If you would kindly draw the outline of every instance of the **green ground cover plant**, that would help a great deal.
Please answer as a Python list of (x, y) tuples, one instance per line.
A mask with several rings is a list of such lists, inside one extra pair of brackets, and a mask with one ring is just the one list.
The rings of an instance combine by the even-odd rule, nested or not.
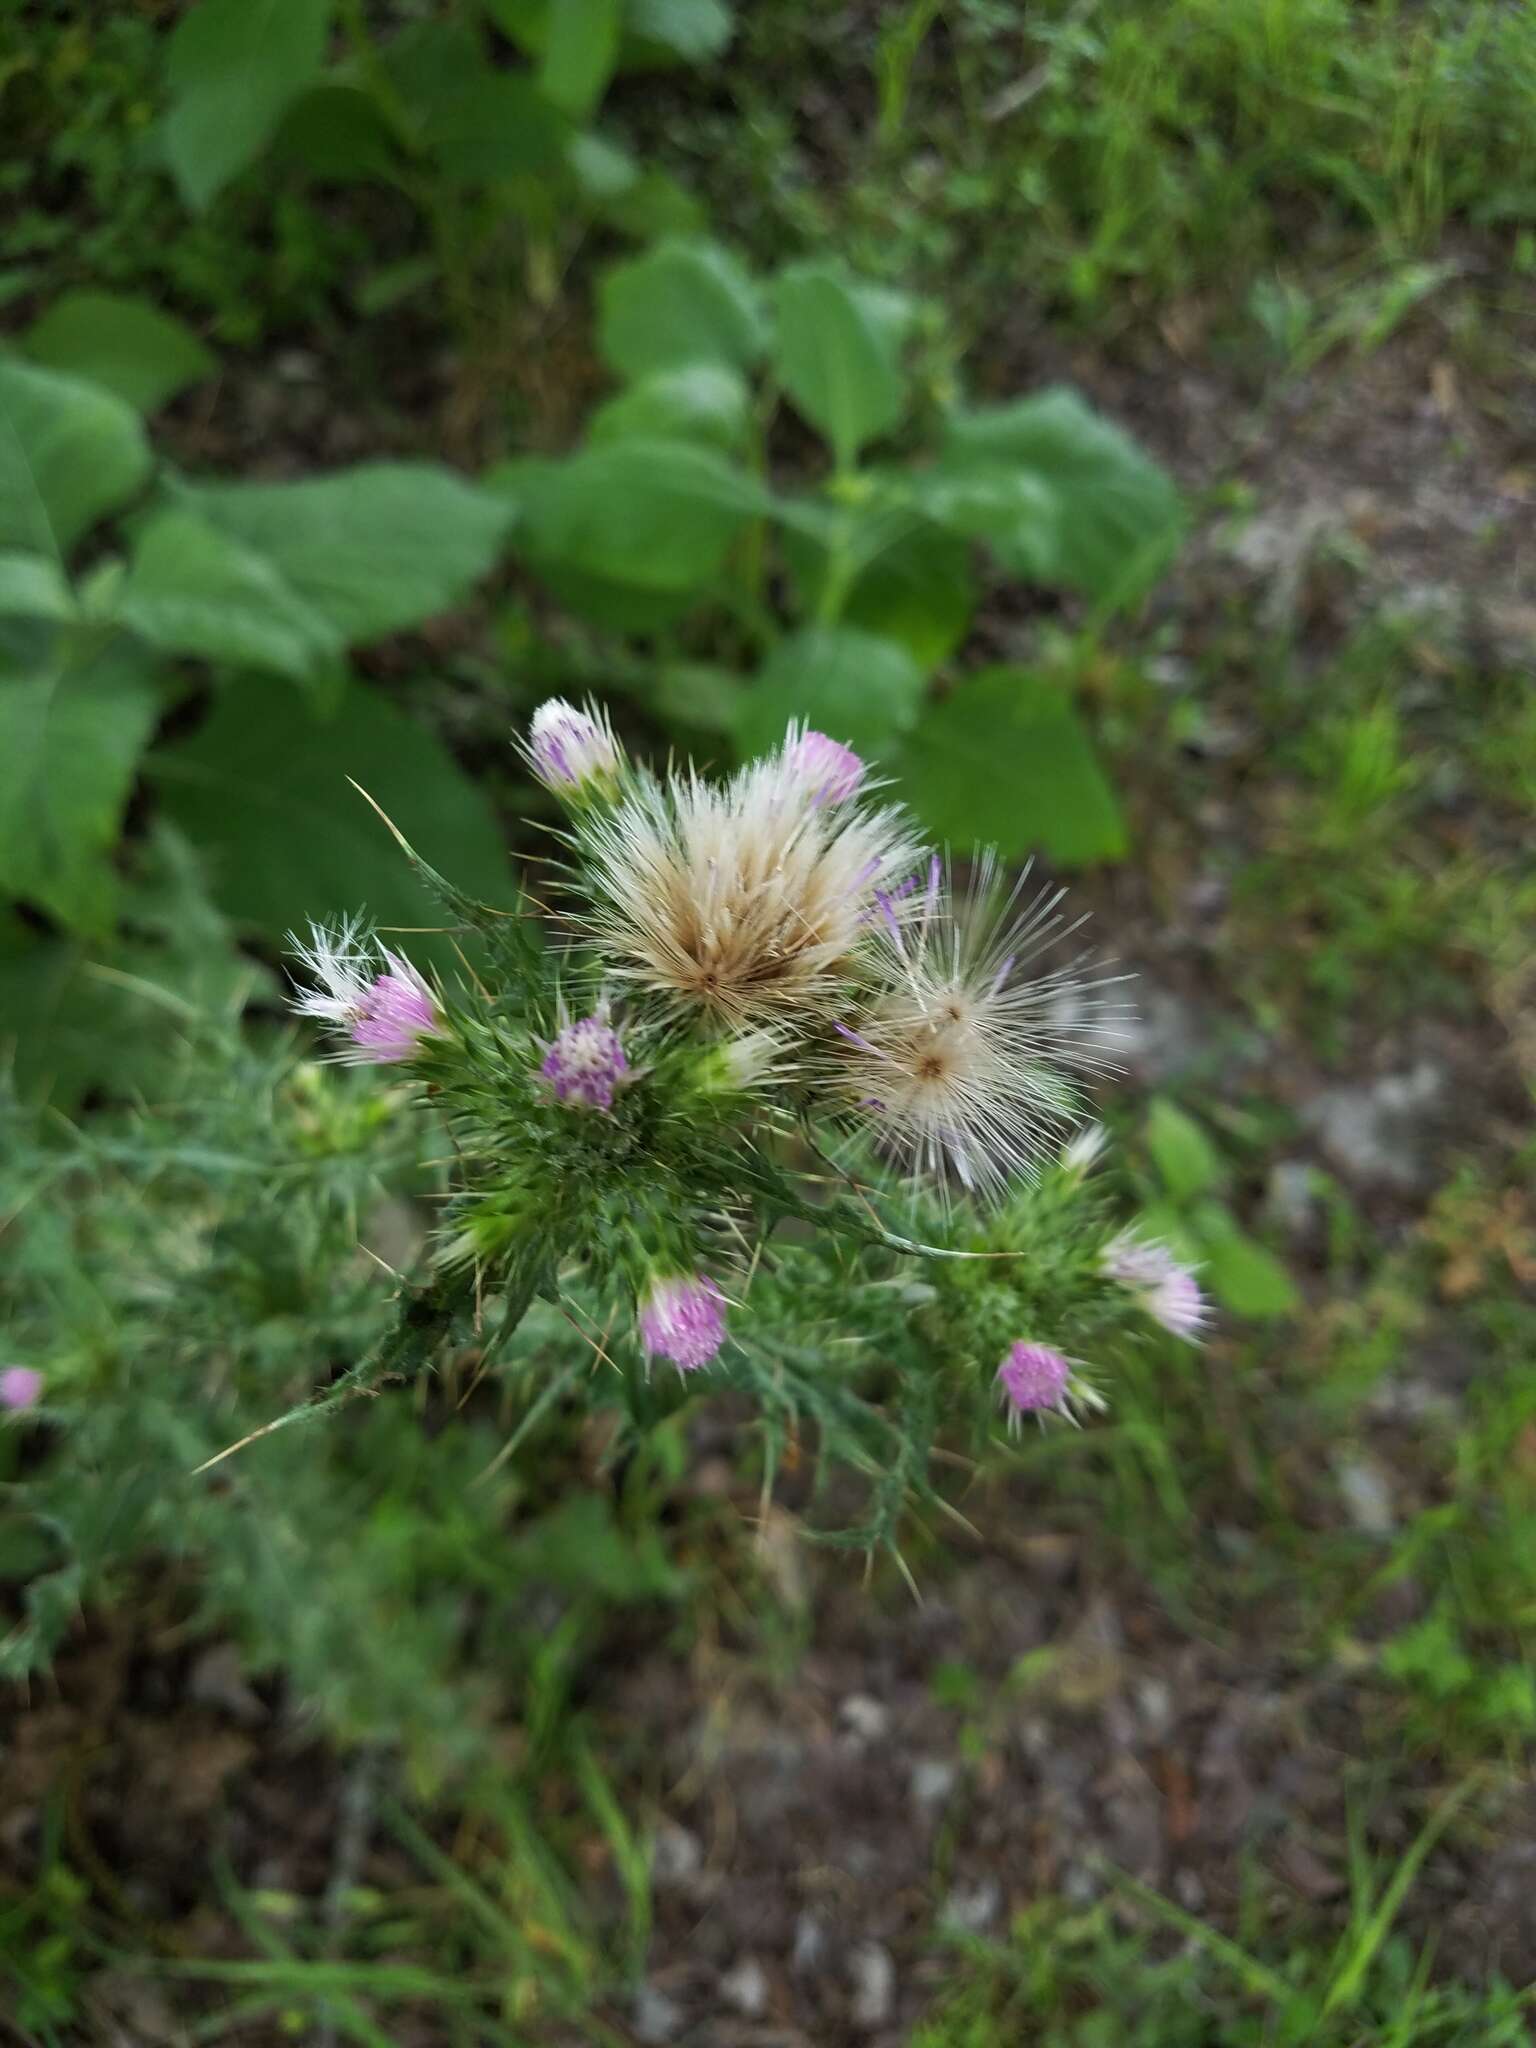
[[(1340, 284), (1422, 262), (1459, 229), (1484, 230), (1521, 275), (1536, 255), (1536, 164), (1530, 149), (1530, 110), (1536, 95), (1536, 39), (1527, 10), (1498, 4), (1352, 7), (1347, 0), (1163, 0), (1153, 6), (1062, 0), (1027, 10), (976, 0), (936, 8), (921, 0), (891, 11), (871, 52), (849, 22), (811, 8), (768, 11), (742, 24), (732, 68), (749, 118), (763, 235), (837, 235), (874, 269), (952, 277), (968, 308), (1019, 284), (1075, 320), (1122, 330), (1201, 294), (1267, 325), (1277, 289), (1306, 295), (1333, 262)], [(837, 143), (847, 175), (832, 182), (810, 176), (782, 108), (767, 85), (778, 52), (810, 40), (864, 112)], [(1298, 232), (1308, 241), (1309, 278), (1291, 277), (1286, 252)]]

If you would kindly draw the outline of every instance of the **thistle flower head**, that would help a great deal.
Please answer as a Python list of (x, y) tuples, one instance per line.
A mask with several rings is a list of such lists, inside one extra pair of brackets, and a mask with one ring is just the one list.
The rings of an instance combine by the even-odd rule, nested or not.
[(1025, 1415), (1052, 1412), (1074, 1421), (1079, 1409), (1101, 1409), (1105, 1401), (1081, 1376), (1080, 1363), (1051, 1346), (1020, 1339), (1011, 1346), (999, 1364), (995, 1379), (1009, 1429), (1017, 1430)]
[(1056, 1152), (1063, 1134), (1081, 1115), (1080, 1091), (1063, 1069), (1105, 1071), (1119, 1012), (1106, 998), (1109, 981), (1080, 973), (1081, 958), (1046, 972), (1029, 972), (1030, 963), (1064, 935), (1059, 892), (1043, 894), (1015, 918), (1018, 890), (1000, 892), (992, 863), (986, 861), (958, 914), (938, 857), (904, 899), (877, 890), (874, 963), (861, 1006), (834, 1023), (838, 1043), (822, 1077), (850, 1114), (913, 1170), (941, 1177), (949, 1168), (971, 1192), (995, 1196)]
[(623, 757), (607, 716), (590, 702), (581, 709), (559, 698), (547, 700), (534, 714), (523, 751), (535, 778), (561, 798), (571, 802), (597, 795), (611, 800), (618, 793)]
[(563, 1026), (549, 1047), (539, 1070), (557, 1101), (603, 1112), (611, 1111), (615, 1090), (630, 1078), (630, 1066), (619, 1034), (610, 1024), (605, 1004), (590, 1016)]
[(642, 1344), (648, 1356), (666, 1357), (683, 1373), (694, 1371), (714, 1359), (725, 1337), (724, 1298), (716, 1283), (706, 1276), (695, 1274), (654, 1279), (641, 1303), (638, 1318)]
[(1123, 1231), (1105, 1247), (1100, 1260), (1102, 1272), (1134, 1293), (1141, 1309), (1172, 1334), (1197, 1343), (1210, 1319), (1211, 1309), (1191, 1269), (1178, 1260), (1166, 1244)]
[(784, 759), (789, 774), (803, 785), (814, 804), (840, 804), (848, 801), (857, 793), (866, 773), (866, 764), (853, 750), (820, 732), (791, 725), (785, 746)]
[(781, 753), (743, 769), (721, 787), (690, 772), (635, 786), (618, 804), (587, 819), (581, 842), (592, 900), (586, 930), (619, 977), (666, 996), (696, 1015), (738, 1025), (783, 1023), (799, 1031), (829, 1010), (867, 938), (878, 891), (892, 890), (917, 854), (915, 838), (899, 809), (822, 802)]
[(1059, 1408), (1072, 1378), (1071, 1360), (1050, 1346), (1020, 1340), (1012, 1345), (1000, 1363), (996, 1375), (1000, 1398), (1008, 1414), (1010, 1426), (1016, 1426), (1024, 1414)]
[(1176, 1266), (1142, 1297), (1142, 1304), (1148, 1314), (1170, 1333), (1191, 1342), (1199, 1342), (1211, 1318), (1211, 1308), (1192, 1272), (1185, 1267)]
[(0, 1408), (15, 1411), (22, 1411), (35, 1406), (40, 1399), (44, 1388), (44, 1376), (39, 1369), (18, 1365), (0, 1369)]
[(311, 924), (308, 945), (289, 934), (289, 946), (320, 986), (294, 997), (291, 1006), (298, 1014), (319, 1019), (337, 1028), (347, 1041), (335, 1057), (348, 1064), (392, 1063), (411, 1058), (421, 1038), (441, 1030), (440, 1012), (433, 991), (411, 964), (365, 935), (357, 922), (349, 919), (332, 929)]

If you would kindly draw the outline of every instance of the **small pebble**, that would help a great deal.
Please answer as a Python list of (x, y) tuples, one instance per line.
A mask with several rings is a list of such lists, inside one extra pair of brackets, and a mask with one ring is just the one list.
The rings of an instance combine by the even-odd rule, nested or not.
[(637, 2040), (649, 2048), (656, 2048), (675, 2039), (684, 2022), (683, 2010), (674, 2000), (654, 1986), (643, 1985), (637, 1993), (634, 2002), (632, 2027)]
[(1001, 1904), (1001, 1891), (996, 1879), (984, 1878), (973, 1884), (958, 1883), (952, 1887), (944, 1906), (942, 1917), (946, 1925), (958, 1931), (974, 1935), (983, 1934), (997, 1917)]
[(889, 1729), (889, 1712), (883, 1704), (868, 1694), (856, 1693), (847, 1696), (840, 1705), (840, 1717), (852, 1734), (863, 1741), (872, 1743), (882, 1740)]
[(958, 1767), (951, 1760), (938, 1758), (926, 1758), (917, 1760), (912, 1769), (910, 1783), (911, 1796), (914, 1804), (924, 1812), (944, 1803), (951, 1794), (958, 1777)]
[(755, 1958), (745, 1957), (721, 1978), (719, 1987), (722, 1998), (736, 2011), (749, 2020), (760, 2018), (767, 2008), (770, 1994), (770, 1985), (765, 1969)]
[(809, 1910), (803, 1910), (796, 1920), (790, 1967), (798, 1974), (810, 1974), (821, 1965), (826, 1945), (825, 1929), (817, 1915)]
[(1335, 1462), (1335, 1472), (1348, 1513), (1356, 1528), (1369, 1535), (1384, 1536), (1391, 1534), (1397, 1524), (1389, 1481), (1380, 1466), (1364, 1456)]
[(880, 1943), (866, 1942), (855, 1949), (850, 1956), (850, 1972), (855, 1986), (851, 2017), (856, 2026), (871, 2029), (884, 2025), (893, 2009), (895, 1988), (895, 1965), (889, 1953)]
[(1166, 1734), (1172, 1725), (1174, 1714), (1173, 1690), (1165, 1679), (1150, 1674), (1137, 1680), (1135, 1688), (1136, 1702), (1140, 1717), (1148, 1732), (1156, 1738)]
[(697, 1873), (703, 1861), (703, 1849), (698, 1837), (689, 1830), (671, 1821), (664, 1821), (658, 1829), (652, 1851), (652, 1876), (657, 1885), (682, 1884)]

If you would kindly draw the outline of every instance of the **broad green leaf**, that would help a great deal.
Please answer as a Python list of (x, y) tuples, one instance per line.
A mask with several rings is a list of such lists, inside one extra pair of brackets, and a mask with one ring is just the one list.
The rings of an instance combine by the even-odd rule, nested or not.
[[(177, 487), (177, 504), (266, 562), (296, 598), (315, 611), (349, 642), (363, 641), (417, 624), (451, 607), (496, 562), (509, 521), (504, 501), (446, 470), (424, 464), (378, 463), (292, 483), (186, 485)], [(296, 620), (289, 614), (282, 629), (290, 632)]]
[(627, 41), (624, 56), (625, 65), (650, 65), (670, 62), (699, 63), (719, 53), (730, 39), (733, 27), (731, 9), (719, 0), (626, 0), (624, 20)]
[(599, 407), (590, 421), (589, 438), (593, 445), (627, 439), (683, 439), (701, 441), (730, 451), (740, 446), (746, 430), (749, 400), (746, 384), (737, 372), (716, 364), (701, 362), (643, 378)]
[(560, 605), (574, 616), (611, 631), (644, 636), (660, 632), (686, 618), (699, 602), (699, 594), (695, 589), (656, 590), (589, 574), (553, 562), (538, 563), (540, 576)]
[(1262, 1245), (1245, 1233), (1222, 1205), (1206, 1199), (1193, 1211), (1190, 1219), (1203, 1253), (1202, 1276), (1218, 1301), (1235, 1314), (1254, 1319), (1274, 1319), (1294, 1313), (1300, 1306), (1300, 1294), (1283, 1264)]
[(91, 933), (101, 933), (110, 922), (115, 887), (110, 857), (139, 757), (156, 721), (160, 701), (147, 652), (125, 637), (103, 639), (99, 633), (60, 631), (37, 640), (31, 663), (8, 660), (0, 672), (0, 890), (42, 907), (65, 925)]
[(1127, 844), (1121, 814), (1068, 692), (1023, 668), (1001, 665), (978, 672), (924, 712), (901, 753), (897, 775), (915, 812), (931, 832), (963, 849), (987, 841), (1011, 859), (1039, 848), (1064, 865), (1121, 857)]
[(62, 557), (99, 518), (129, 502), (148, 476), (152, 459), (138, 416), (120, 397), (78, 379), (13, 361), (0, 361), (0, 547)]
[(474, 182), (532, 174), (548, 175), (560, 170), (573, 131), (568, 117), (540, 92), (530, 76), (491, 65), (477, 36), (463, 20), (417, 22), (389, 40), (384, 52), (384, 64), (399, 99), (414, 122), (417, 145), (435, 155), (441, 173), (454, 180)]
[(0, 553), (0, 616), (65, 622), (75, 615), (75, 599), (67, 581), (56, 562), (46, 556), (20, 553)]
[(1184, 519), (1179, 495), (1170, 478), (1122, 429), (1093, 411), (1075, 392), (1061, 386), (1027, 399), (958, 416), (950, 423), (939, 475), (981, 491), (1002, 490), (1007, 476), (1029, 480), (1049, 494), (1054, 516), (1038, 533), (993, 541), (1006, 565), (1053, 583), (1067, 584), (1106, 604), (1123, 603), (1140, 594), (1166, 565), (1183, 534)]
[(743, 755), (764, 751), (780, 743), (790, 718), (799, 718), (864, 756), (888, 761), (900, 736), (911, 728), (922, 702), (924, 674), (909, 652), (898, 643), (848, 627), (811, 627), (789, 636), (774, 649), (741, 704), (736, 736)]
[(839, 469), (850, 469), (863, 446), (899, 423), (905, 403), (905, 386), (899, 363), (900, 341), (893, 296), (861, 286), (834, 263), (814, 262), (795, 265), (779, 274), (774, 287), (776, 322), (774, 365), (780, 382), (802, 415), (830, 441)]
[(1147, 1148), (1164, 1186), (1175, 1201), (1187, 1201), (1220, 1185), (1226, 1174), (1222, 1159), (1199, 1123), (1165, 1097), (1155, 1099), (1148, 1113), (1144, 1135)]
[(449, 108), (436, 113), (428, 123), (426, 141), (444, 174), (458, 181), (475, 182), (551, 173), (562, 164), (570, 135), (568, 120), (528, 79), (515, 74), (490, 71)]
[(1204, 1255), (1204, 1248), (1190, 1221), (1188, 1210), (1167, 1199), (1148, 1201), (1139, 1207), (1135, 1227), (1137, 1236), (1163, 1244), (1180, 1260), (1191, 1266), (1199, 1265)]
[(84, 290), (63, 295), (28, 331), (23, 345), (28, 356), (42, 366), (82, 377), (116, 394), (142, 414), (153, 413), (181, 390), (213, 372), (215, 360), (182, 322), (168, 315), (145, 298)]
[(729, 734), (736, 730), (744, 693), (744, 680), (737, 672), (701, 663), (679, 663), (662, 666), (648, 681), (644, 694), (648, 710), (670, 727), (692, 728), (704, 733)]
[(589, 129), (581, 129), (571, 136), (566, 152), (566, 162), (585, 196), (596, 204), (612, 202), (632, 191), (641, 176), (640, 164), (631, 153), (610, 138)]
[(653, 241), (663, 238), (696, 238), (707, 228), (707, 217), (702, 203), (671, 174), (655, 165), (636, 169), (635, 177), (618, 190), (593, 195), (595, 208), (604, 224), (638, 241)]
[(325, 78), (302, 93), (287, 110), (272, 146), (275, 154), (300, 165), (318, 179), (352, 181), (371, 179), (386, 183), (397, 182), (399, 161), (395, 134), (373, 94), (356, 85)]
[(710, 242), (668, 241), (607, 271), (599, 287), (599, 346), (606, 362), (620, 375), (633, 379), (703, 363), (738, 371), (750, 369), (761, 357), (767, 337), (758, 293), (746, 271), (728, 251)]
[(594, 110), (611, 77), (617, 60), (622, 10), (621, 0), (561, 0), (549, 17), (539, 83), (548, 99), (578, 120)]
[(949, 656), (965, 637), (976, 598), (966, 542), (912, 506), (904, 478), (898, 489), (846, 507), (798, 504), (780, 514), (787, 521), (783, 541), (804, 609), (826, 619), (830, 604), (841, 621), (901, 642), (924, 669), (929, 671)]
[(167, 159), (188, 203), (201, 210), (231, 178), (255, 158), (273, 134), (284, 110), (320, 69), (329, 22), (332, 0), (200, 0), (179, 22), (168, 47), (167, 71), (172, 103), (163, 128)]
[[(382, 924), (440, 929), (443, 909), (424, 893), (387, 831), (347, 778), (365, 788), (427, 861), (468, 893), (496, 903), (509, 901), (508, 858), (490, 803), (429, 731), (359, 683), (347, 688), (334, 715), (321, 721), (303, 715), (299, 699), (277, 716), (270, 690), (238, 683), (225, 690), (206, 723), (182, 746), (157, 751), (151, 763), (164, 811), (206, 855), (214, 900), (235, 921), (277, 938), (311, 918), (323, 919), (364, 908)], [(451, 947), (411, 938), (412, 955), (452, 959)]]
[(655, 593), (691, 593), (704, 587), (720, 569), (740, 527), (754, 513), (769, 510), (771, 501), (756, 481), (710, 449), (677, 440), (624, 440), (586, 449), (560, 462), (526, 461), (505, 465), (487, 481), (507, 493), (522, 511), (521, 546), (541, 572), (551, 567)]
[(932, 670), (954, 653), (966, 637), (977, 597), (968, 552), (963, 542), (929, 521), (920, 521), (911, 525), (903, 536), (878, 552), (852, 584), (841, 615), (846, 622), (901, 642), (925, 671)]
[(552, 0), (485, 0), (485, 11), (504, 35), (533, 57), (541, 56), (547, 43)]
[(420, 127), (435, 116), (450, 116), (454, 101), (472, 90), (489, 71), (480, 39), (464, 18), (413, 21), (387, 40), (380, 51), (384, 73), (393, 88), (394, 97)]
[(1059, 561), (1060, 506), (1056, 495), (1038, 477), (1017, 468), (980, 466), (938, 467), (917, 474), (910, 485), (914, 499), (935, 523), (962, 539), (983, 543), (1007, 572), (1039, 582), (1051, 581)]
[(188, 509), (173, 506), (150, 519), (136, 535), (132, 562), (116, 602), (116, 617), (169, 652), (270, 669), (302, 681), (345, 650), (346, 636), (326, 613), (293, 587), (272, 560)]

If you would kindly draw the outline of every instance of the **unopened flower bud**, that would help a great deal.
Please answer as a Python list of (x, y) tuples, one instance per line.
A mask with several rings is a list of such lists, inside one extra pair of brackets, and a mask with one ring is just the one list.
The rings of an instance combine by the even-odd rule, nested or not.
[(1012, 1345), (1000, 1363), (996, 1378), (1010, 1428), (1017, 1428), (1024, 1414), (1063, 1409), (1072, 1378), (1072, 1362), (1063, 1354), (1048, 1345), (1019, 1341)]
[(866, 765), (859, 755), (821, 732), (812, 730), (797, 732), (793, 726), (786, 746), (785, 761), (795, 782), (805, 790), (815, 805), (839, 804), (850, 800), (858, 791), (866, 772)]
[(1061, 1170), (1073, 1180), (1081, 1180), (1094, 1165), (1107, 1144), (1108, 1134), (1104, 1124), (1089, 1123), (1073, 1136), (1060, 1153)]
[(693, 1087), (700, 1096), (719, 1097), (746, 1093), (773, 1080), (783, 1080), (790, 1070), (780, 1062), (784, 1042), (779, 1034), (769, 1029), (748, 1030), (709, 1046), (697, 1057), (692, 1070)]
[(0, 1408), (21, 1412), (35, 1406), (40, 1399), (44, 1388), (44, 1377), (41, 1371), (30, 1367), (15, 1365), (0, 1370)]
[(592, 1015), (564, 1027), (550, 1045), (539, 1070), (559, 1102), (607, 1113), (612, 1109), (615, 1090), (630, 1078), (630, 1066), (618, 1033), (611, 1027), (604, 1007)]
[(422, 1038), (442, 1030), (441, 1017), (435, 994), (417, 970), (402, 957), (363, 938), (355, 923), (343, 923), (332, 931), (313, 925), (308, 946), (289, 936), (298, 958), (323, 986), (294, 998), (292, 1006), (299, 1014), (324, 1020), (345, 1036), (346, 1044), (336, 1057), (348, 1064), (394, 1063), (412, 1058)]
[(595, 797), (610, 800), (618, 795), (623, 756), (608, 719), (592, 705), (582, 710), (557, 697), (540, 706), (532, 718), (525, 753), (535, 778), (566, 802), (578, 802)]
[(1101, 1270), (1134, 1294), (1141, 1308), (1171, 1334), (1197, 1343), (1211, 1315), (1210, 1307), (1191, 1269), (1179, 1262), (1167, 1245), (1126, 1232), (1109, 1242), (1100, 1258)]

